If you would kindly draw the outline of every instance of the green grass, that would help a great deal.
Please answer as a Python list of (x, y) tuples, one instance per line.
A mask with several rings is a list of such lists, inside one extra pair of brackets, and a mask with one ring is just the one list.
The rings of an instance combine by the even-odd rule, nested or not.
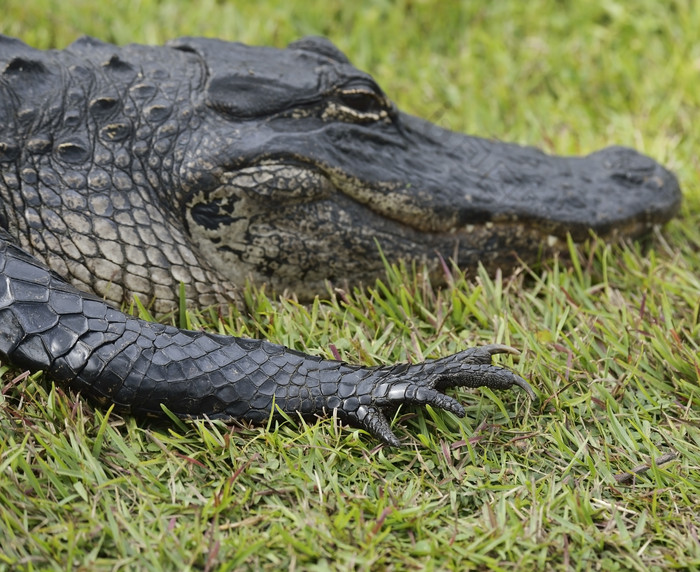
[[(243, 427), (202, 422), (147, 424), (93, 407), (38, 376), (3, 367), (0, 400), (0, 569), (196, 569), (200, 570), (455, 569), (700, 569), (698, 506), (700, 496), (700, 144), (696, 117), (700, 106), (700, 7), (691, 1), (545, 1), (453, 2), (426, 1), (333, 3), (326, 0), (242, 3), (135, 0), (113, 6), (101, 1), (5, 0), (0, 30), (40, 47), (62, 47), (83, 33), (118, 42), (160, 42), (179, 35), (205, 35), (280, 46), (305, 34), (328, 34), (360, 67), (369, 70), (402, 108), (453, 129), (535, 145), (559, 154), (583, 154), (612, 143), (635, 146), (676, 171), (686, 195), (682, 215), (645, 244), (611, 246), (594, 241), (573, 253), (573, 262), (545, 261), (540, 269), (522, 269), (509, 277), (453, 274), (449, 287), (434, 289), (419, 273), (392, 268), (384, 282), (363, 290), (333, 294), (309, 306), (267, 299), (263, 290), (247, 290), (247, 312), (223, 317), (191, 313), (185, 319), (216, 331), (265, 337), (310, 352), (370, 364), (443, 355), (468, 345), (500, 341), (522, 349), (520, 361), (504, 360), (538, 388), (541, 400), (530, 404), (521, 392), (460, 391), (468, 415), (463, 420), (435, 411), (400, 410), (393, 427), (408, 446), (400, 450), (386, 449), (360, 431), (339, 425), (334, 419)], [(634, 480), (622, 476), (646, 464)]]

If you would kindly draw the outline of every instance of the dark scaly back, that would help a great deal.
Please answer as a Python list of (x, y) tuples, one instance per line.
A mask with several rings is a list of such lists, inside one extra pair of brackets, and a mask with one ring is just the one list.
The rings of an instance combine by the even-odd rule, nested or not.
[(173, 309), (181, 281), (188, 285), (188, 298), (200, 306), (231, 301), (233, 286), (208, 265), (187, 236), (179, 213), (185, 190), (177, 174), (197, 124), (197, 89), (202, 87), (204, 69), (193, 54), (164, 47), (130, 46), (119, 48), (86, 37), (61, 51), (38, 51), (14, 39), (1, 38), (0, 49), (0, 224), (25, 248), (74, 285), (118, 304), (129, 300), (134, 293), (146, 304), (155, 298), (158, 313)]

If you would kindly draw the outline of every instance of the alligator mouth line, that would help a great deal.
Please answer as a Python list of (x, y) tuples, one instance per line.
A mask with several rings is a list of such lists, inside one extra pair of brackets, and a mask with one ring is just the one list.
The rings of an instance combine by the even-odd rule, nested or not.
[(275, 193), (275, 198), (289, 204), (330, 198), (336, 192), (378, 216), (422, 234), (450, 234), (460, 230), (456, 214), (452, 215), (450, 220), (442, 213), (438, 213), (429, 203), (417, 201), (414, 195), (429, 198), (430, 192), (413, 189), (411, 195), (398, 192), (406, 187), (403, 183), (387, 181), (370, 182), (349, 174), (341, 168), (328, 165), (319, 165), (302, 156), (284, 154), (274, 155), (266, 155), (245, 163), (245, 167), (232, 169), (226, 173), (226, 184), (236, 184), (242, 174), (273, 170), (295, 172), (301, 176), (295, 177), (300, 181), (316, 181), (312, 191), (307, 184), (301, 190), (294, 190), (285, 185), (283, 197)]
[[(436, 239), (469, 237), (469, 250), (491, 251), (510, 247), (514, 251), (523, 246), (531, 250), (534, 242), (552, 251), (565, 249), (568, 235), (578, 244), (593, 236), (614, 240), (624, 237), (635, 238), (643, 235), (664, 222), (655, 220), (654, 213), (649, 214), (648, 220), (630, 219), (602, 229), (550, 219), (542, 220), (526, 215), (511, 214), (485, 215), (485, 220), (459, 223), (460, 215), (469, 209), (457, 205), (449, 215), (429, 204), (430, 192), (412, 188), (410, 194), (404, 192), (407, 188), (404, 183), (387, 181), (369, 182), (348, 173), (341, 168), (314, 162), (302, 155), (281, 153), (273, 155), (263, 155), (245, 163), (244, 167), (231, 168), (226, 174), (223, 185), (252, 187), (258, 193), (265, 187), (271, 199), (290, 205), (327, 199), (338, 193), (362, 208), (416, 234), (416, 242)], [(275, 185), (276, 177), (284, 173), (285, 184)], [(419, 203), (417, 197), (426, 199)]]

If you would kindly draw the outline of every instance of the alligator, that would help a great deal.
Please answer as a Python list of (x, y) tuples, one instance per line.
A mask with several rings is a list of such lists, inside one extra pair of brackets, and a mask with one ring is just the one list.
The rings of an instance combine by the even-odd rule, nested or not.
[(583, 157), (556, 157), (533, 148), (455, 133), (399, 111), (371, 77), (358, 69), (328, 39), (306, 38), (279, 49), (201, 38), (180, 38), (162, 46), (116, 46), (86, 37), (61, 50), (39, 51), (13, 38), (0, 37), (0, 358), (19, 367), (42, 371), (86, 396), (135, 414), (163, 415), (165, 408), (177, 416), (262, 421), (279, 412), (312, 416), (332, 412), (390, 445), (399, 445), (386, 416), (400, 404), (431, 405), (464, 416), (464, 407), (444, 390), (457, 387), (523, 388), (533, 399), (536, 393), (520, 375), (492, 363), (492, 355), (516, 351), (496, 343), (421, 363), (365, 367), (308, 355), (269, 342), (191, 331), (137, 319), (116, 308), (138, 297), (160, 314), (174, 309), (184, 284), (186, 303), (203, 306), (236, 302), (246, 279), (307, 299), (327, 291), (327, 284), (368, 284), (384, 272), (383, 258), (420, 263), (436, 276), (446, 259), (462, 267), (510, 268), (566, 246), (566, 237), (638, 237), (675, 215), (682, 195), (675, 176), (650, 158), (625, 147), (609, 147)]

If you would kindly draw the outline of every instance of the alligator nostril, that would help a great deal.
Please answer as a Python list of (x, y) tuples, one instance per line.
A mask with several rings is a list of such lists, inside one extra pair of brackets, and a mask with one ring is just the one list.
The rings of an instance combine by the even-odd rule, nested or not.
[(602, 164), (606, 169), (618, 172), (614, 175), (619, 175), (623, 177), (635, 177), (642, 173), (650, 173), (657, 169), (657, 163), (651, 158), (641, 154), (634, 150), (629, 148), (618, 146), (610, 146), (592, 154), (591, 157), (599, 156), (603, 159)]
[(633, 186), (638, 186), (644, 183), (647, 178), (641, 174), (634, 172), (627, 171), (625, 172), (619, 172), (611, 174), (611, 179), (618, 183), (622, 185)]

